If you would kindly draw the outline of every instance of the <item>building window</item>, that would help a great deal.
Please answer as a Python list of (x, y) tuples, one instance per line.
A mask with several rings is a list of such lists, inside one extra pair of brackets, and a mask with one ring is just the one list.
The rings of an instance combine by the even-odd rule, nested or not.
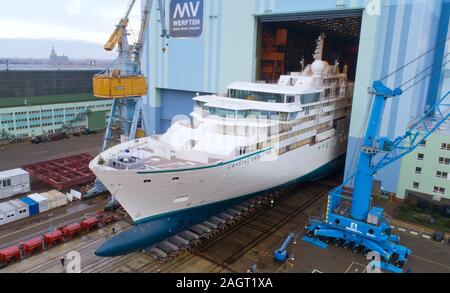
[(450, 144), (444, 143), (441, 144), (441, 149), (444, 150), (450, 150)]
[(416, 167), (415, 173), (418, 174), (422, 174), (422, 168), (420, 167)]
[(5, 179), (7, 180), (3, 180), (3, 187), (10, 187), (11, 185), (11, 179)]
[(424, 154), (419, 153), (417, 157), (417, 160), (424, 160)]
[(444, 195), (445, 193), (445, 188), (435, 186), (433, 190), (433, 192), (439, 194)]
[(440, 164), (449, 165), (450, 165), (450, 158), (439, 157), (438, 163)]
[(421, 142), (420, 145), (422, 147), (426, 147), (427, 141), (425, 140)]
[(420, 183), (418, 182), (413, 182), (413, 188), (415, 189), (419, 189), (420, 185)]
[(448, 177), (448, 173), (446, 172), (437, 171), (436, 173), (436, 177), (441, 178), (447, 179)]

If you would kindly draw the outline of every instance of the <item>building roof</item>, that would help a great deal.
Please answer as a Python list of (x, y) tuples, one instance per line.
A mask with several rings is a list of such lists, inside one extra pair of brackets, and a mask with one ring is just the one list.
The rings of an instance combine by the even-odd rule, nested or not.
[(14, 169), (3, 171), (0, 172), (0, 179), (17, 176), (30, 174), (28, 172), (22, 169), (18, 168), (16, 169)]
[(74, 103), (79, 102), (100, 101), (105, 99), (97, 98), (91, 94), (65, 94), (63, 95), (54, 95), (44, 96), (24, 97), (4, 98), (0, 98), (0, 108), (24, 107), (25, 106), (38, 106), (55, 104)]

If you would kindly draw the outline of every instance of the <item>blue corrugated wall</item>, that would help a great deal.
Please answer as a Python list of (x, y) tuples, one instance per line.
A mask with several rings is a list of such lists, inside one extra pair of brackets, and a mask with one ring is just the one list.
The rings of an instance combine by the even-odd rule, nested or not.
[[(153, 9), (147, 42), (144, 67), (149, 79), (149, 94), (145, 101), (146, 111), (152, 132), (161, 132), (165, 130), (175, 114), (188, 114), (192, 109), (190, 99), (198, 92), (223, 93), (227, 85), (234, 81), (254, 81), (256, 65), (257, 16), (263, 14), (272, 14), (365, 8), (367, 4), (376, 4), (378, 0), (323, 0), (319, 1), (301, 0), (204, 0), (204, 26), (202, 36), (194, 39), (171, 39), (166, 53), (162, 53), (162, 42), (159, 36), (159, 18)], [(381, 0), (381, 15), (373, 15), (372, 10), (364, 12), (360, 47), (350, 140), (346, 171), (349, 175), (353, 165), (353, 158), (362, 135), (361, 130), (368, 102), (367, 89), (373, 80), (377, 79), (436, 45), (437, 39), (441, 38), (447, 22), (441, 16), (445, 16), (443, 5), (449, 0)], [(427, 100), (433, 99), (433, 93), (443, 77), (437, 77), (433, 81), (429, 80), (405, 94), (401, 99), (388, 103), (384, 123), (381, 129), (382, 134), (394, 136), (402, 133), (411, 119), (423, 112)], [(434, 62), (439, 54), (430, 54), (404, 71), (391, 77), (387, 82), (391, 85), (397, 85), (410, 78)], [(383, 188), (390, 191), (395, 191), (397, 178), (391, 174), (398, 174), (398, 163), (380, 172), (379, 178), (383, 180)], [(167, 14), (170, 1), (166, 1)]]

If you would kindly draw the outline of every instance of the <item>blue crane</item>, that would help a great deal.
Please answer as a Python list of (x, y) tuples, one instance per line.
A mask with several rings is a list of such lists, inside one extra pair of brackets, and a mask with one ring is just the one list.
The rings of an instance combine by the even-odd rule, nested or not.
[(281, 247), (277, 250), (275, 251), (274, 255), (274, 259), (278, 262), (285, 262), (288, 257), (287, 248), (291, 241), (294, 239), (295, 235), (294, 233), (290, 233), (283, 243)]
[[(386, 137), (378, 137), (379, 130), (382, 120), (384, 107), (388, 99), (399, 96), (403, 93), (400, 88), (390, 89), (380, 81), (375, 81), (371, 92), (374, 96), (371, 112), (366, 131), (360, 151), (355, 173), (336, 188), (330, 191), (327, 206), (327, 211), (325, 220), (312, 219), (306, 228), (307, 234), (305, 241), (321, 246), (332, 243), (336, 246), (343, 246), (345, 250), (351, 249), (356, 253), (363, 250), (365, 256), (372, 251), (380, 255), (382, 262), (381, 267), (397, 273), (403, 267), (412, 251), (408, 248), (399, 244), (399, 236), (392, 234), (391, 226), (385, 217), (383, 208), (371, 207), (371, 198), (373, 179), (374, 175), (381, 169), (391, 164), (412, 152), (446, 121), (450, 115), (448, 111), (443, 112), (441, 106), (449, 107), (450, 105), (444, 103), (450, 92), (440, 99), (426, 114), (411, 125), (405, 134), (394, 139), (390, 139)], [(347, 187), (353, 180), (355, 189)]]
[[(107, 51), (113, 51), (117, 46), (118, 56), (116, 60), (109, 69), (94, 76), (93, 81), (94, 96), (100, 98), (112, 100), (112, 105), (101, 150), (103, 152), (108, 148), (112, 139), (113, 128), (116, 123), (120, 122), (121, 133), (131, 140), (136, 138), (139, 123), (146, 134), (151, 136), (150, 129), (150, 123), (147, 116), (143, 114), (147, 112), (148, 106), (144, 105), (142, 97), (147, 94), (148, 82), (141, 69), (141, 64), (143, 52), (148, 30), (149, 22), (154, 0), (146, 0), (142, 13), (139, 35), (137, 41), (133, 44), (129, 44), (128, 38), (128, 34), (129, 17), (137, 1), (131, 0), (124, 16), (119, 22), (111, 36), (103, 47)], [(165, 0), (157, 0), (161, 27), (161, 37), (163, 40), (163, 52), (166, 52), (166, 41), (169, 37), (169, 33), (166, 27), (165, 8)], [(107, 191), (106, 187), (97, 179), (94, 186), (84, 197), (90, 197)], [(115, 205), (114, 199), (110, 205)]]

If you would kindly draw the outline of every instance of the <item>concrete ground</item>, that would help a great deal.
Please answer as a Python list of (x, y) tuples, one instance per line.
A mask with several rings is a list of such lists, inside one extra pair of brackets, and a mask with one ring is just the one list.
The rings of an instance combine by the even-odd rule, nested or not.
[(16, 168), (26, 165), (59, 158), (69, 156), (76, 155), (82, 153), (89, 153), (93, 155), (97, 155), (100, 152), (104, 134), (101, 131), (99, 134), (77, 137), (72, 137), (68, 139), (40, 144), (35, 145), (27, 142), (2, 146), (3, 151), (0, 151), (0, 171)]
[[(95, 248), (112, 234), (110, 226), (65, 244), (6, 268), (2, 272), (62, 272), (60, 257), (72, 251), (78, 252), (81, 257), (81, 271), (85, 273), (116, 273), (153, 273), (157, 272), (176, 273), (189, 273), (234, 272), (245, 273), (256, 263), (258, 272), (271, 273), (363, 273), (369, 262), (360, 254), (356, 255), (351, 252), (331, 246), (327, 249), (321, 249), (301, 241), (303, 227), (311, 216), (316, 216), (324, 212), (326, 201), (326, 192), (333, 183), (338, 182), (341, 178), (332, 178), (299, 186), (293, 195), (276, 203), (274, 207), (267, 206), (224, 232), (204, 242), (196, 248), (164, 263), (155, 261), (152, 257), (140, 252), (114, 258), (99, 258), (94, 255)], [(401, 236), (401, 243), (411, 248), (413, 252), (405, 269), (410, 268), (413, 273), (450, 273), (450, 245), (441, 243), (437, 243), (420, 235), (412, 235), (410, 230), (404, 230), (400, 225), (393, 230)], [(276, 263), (273, 259), (273, 253), (281, 244), (290, 232), (295, 232), (298, 237), (295, 243), (290, 245), (288, 249), (290, 257), (284, 264)], [(129, 224), (122, 221), (117, 224), (117, 231), (129, 228)]]

